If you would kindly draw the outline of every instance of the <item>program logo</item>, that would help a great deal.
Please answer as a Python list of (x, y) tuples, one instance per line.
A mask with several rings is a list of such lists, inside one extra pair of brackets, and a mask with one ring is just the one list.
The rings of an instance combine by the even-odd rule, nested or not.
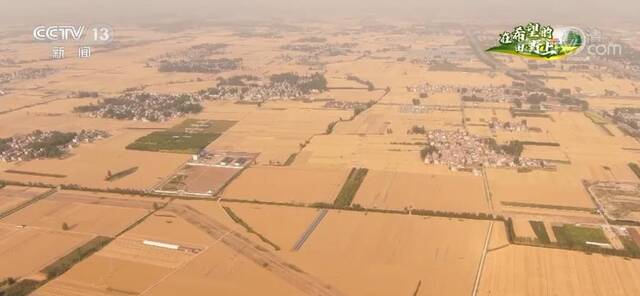
[(105, 24), (97, 24), (89, 26), (81, 25), (41, 25), (34, 28), (32, 32), (32, 36), (35, 41), (42, 42), (68, 42), (83, 43), (104, 44), (111, 42), (113, 38), (113, 30), (112, 26)]
[(580, 29), (573, 27), (568, 27), (554, 28), (550, 26), (542, 26), (538, 23), (531, 23), (525, 26), (516, 26), (512, 32), (505, 32), (500, 34), (499, 45), (489, 48), (486, 52), (495, 52), (516, 55), (525, 57), (552, 60), (563, 58), (580, 52), (584, 44), (584, 38), (585, 34)]

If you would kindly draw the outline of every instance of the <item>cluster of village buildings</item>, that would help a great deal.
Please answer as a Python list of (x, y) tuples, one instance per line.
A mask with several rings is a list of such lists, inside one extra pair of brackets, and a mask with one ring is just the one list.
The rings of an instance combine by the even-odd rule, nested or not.
[(59, 157), (65, 154), (70, 150), (82, 143), (89, 143), (111, 136), (106, 131), (98, 130), (82, 130), (76, 133), (74, 132), (66, 133), (55, 131), (43, 131), (37, 130), (29, 134), (15, 136), (10, 138), (0, 139), (0, 160), (5, 162), (24, 161), (46, 157)]
[(612, 112), (608, 111), (600, 111), (600, 115), (610, 120), (615, 123), (623, 132), (631, 136), (640, 137), (640, 109), (636, 108), (615, 108)]
[[(271, 77), (270, 81), (251, 81), (251, 83), (229, 84), (219, 83), (217, 86), (198, 92), (199, 97), (206, 100), (230, 99), (251, 102), (261, 102), (270, 99), (293, 99), (300, 98), (313, 93), (319, 93), (326, 90), (326, 80), (323, 75), (317, 74), (306, 76), (302, 76), (292, 73), (276, 74)], [(274, 76), (282, 77), (274, 79)], [(234, 80), (233, 77), (228, 80)]]
[(133, 92), (126, 93), (116, 98), (107, 98), (97, 103), (73, 108), (76, 113), (87, 113), (90, 117), (103, 118), (111, 118), (123, 120), (158, 121), (164, 121), (183, 116), (189, 113), (198, 113), (203, 109), (201, 102), (209, 100), (239, 100), (245, 102), (259, 103), (269, 99), (296, 99), (312, 93), (318, 93), (326, 89), (326, 80), (320, 75), (300, 76), (288, 73), (283, 75), (291, 75), (289, 81), (286, 77), (281, 81), (264, 83), (259, 81), (246, 84), (241, 81), (236, 84), (220, 84), (214, 87), (191, 94), (185, 94), (175, 95)]
[(210, 56), (222, 54), (228, 45), (221, 43), (204, 43), (189, 47), (187, 49), (165, 54), (158, 57), (149, 59), (148, 66), (151, 67), (150, 63), (155, 64), (160, 72), (176, 72), (199, 73), (220, 73), (226, 71), (234, 70), (238, 68), (242, 65), (242, 58), (213, 58)]
[(486, 141), (477, 135), (473, 135), (463, 130), (430, 130), (426, 131), (427, 147), (423, 152), (424, 162), (428, 164), (443, 165), (448, 167), (452, 170), (456, 170), (485, 167), (540, 167), (540, 161), (528, 159), (507, 154), (501, 152), (488, 145)]
[(480, 87), (476, 86), (442, 84), (434, 84), (427, 83), (418, 85), (406, 87), (408, 91), (420, 94), (421, 97), (428, 97), (428, 95), (443, 93), (459, 93), (465, 101), (501, 102), (510, 102), (516, 99), (524, 99), (524, 92), (521, 90), (512, 89), (506, 86), (484, 86)]
[(534, 131), (540, 131), (540, 128), (530, 128), (528, 125), (526, 120), (514, 121), (501, 121), (496, 118), (492, 118), (488, 123), (489, 128), (492, 132), (499, 131), (517, 132)]
[(321, 64), (319, 55), (313, 55), (307, 54), (295, 55), (283, 54), (275, 58), (280, 62), (287, 64), (307, 65), (309, 66), (320, 67)]
[(174, 72), (197, 73), (210, 73), (215, 74), (227, 71), (237, 70), (242, 64), (242, 58), (232, 58), (234, 59), (224, 58), (211, 59), (205, 58), (207, 59), (192, 59), (168, 60), (159, 61), (158, 70), (161, 72)]
[(294, 43), (283, 46), (282, 49), (287, 50), (307, 53), (314, 57), (323, 56), (337, 56), (346, 55), (350, 54), (357, 45), (356, 43)]
[(371, 104), (371, 103), (344, 101), (330, 100), (325, 103), (323, 107), (326, 108), (331, 109), (352, 110), (365, 107), (369, 104)]
[(262, 101), (273, 98), (290, 99), (298, 98), (304, 95), (306, 93), (295, 85), (285, 82), (280, 82), (276, 83), (272, 83), (267, 85), (255, 84), (244, 86), (231, 86), (225, 85), (215, 87), (199, 92), (203, 99), (212, 100), (216, 100), (220, 99), (225, 100), (238, 99), (244, 101)]
[(18, 70), (14, 72), (0, 73), (0, 84), (8, 83), (14, 80), (26, 80), (43, 78), (57, 72), (58, 70), (53, 68), (47, 67), (42, 68), (26, 68)]
[(111, 118), (125, 120), (154, 121), (153, 122), (169, 120), (190, 113), (199, 113), (202, 109), (200, 96), (188, 94), (178, 95), (172, 95), (149, 93), (125, 93), (119, 97), (105, 99), (96, 104), (75, 107), (74, 111), (78, 113), (87, 113), (90, 117), (99, 118)]

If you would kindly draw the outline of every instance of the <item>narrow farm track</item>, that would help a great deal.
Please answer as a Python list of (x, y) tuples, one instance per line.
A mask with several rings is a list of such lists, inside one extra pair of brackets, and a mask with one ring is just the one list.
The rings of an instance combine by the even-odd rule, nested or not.
[(175, 205), (169, 205), (166, 209), (180, 216), (188, 222), (204, 231), (213, 238), (218, 240), (238, 253), (276, 275), (286, 282), (308, 295), (328, 296), (335, 295), (343, 295), (342, 293), (312, 276), (300, 270), (269, 251), (264, 251), (244, 237), (221, 223), (203, 214), (190, 206), (173, 204)]
[(488, 253), (488, 249), (491, 238), (494, 223), (495, 222), (491, 221), (488, 228), (483, 248), (481, 257), (476, 274), (476, 276), (473, 289), (471, 295), (474, 296), (478, 295), (480, 283), (481, 282), (482, 274), (484, 270), (484, 265), (487, 253)]

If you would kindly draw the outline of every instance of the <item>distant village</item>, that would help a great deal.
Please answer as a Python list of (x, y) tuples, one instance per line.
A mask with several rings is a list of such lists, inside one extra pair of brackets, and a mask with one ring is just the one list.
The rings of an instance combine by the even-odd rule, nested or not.
[(640, 137), (640, 108), (617, 108), (610, 112), (608, 111), (601, 111), (600, 114), (605, 118), (615, 123), (625, 134), (636, 137)]
[(274, 74), (266, 81), (262, 81), (258, 78), (253, 76), (236, 76), (220, 80), (217, 86), (202, 91), (197, 94), (206, 100), (231, 99), (235, 99), (246, 102), (261, 102), (272, 98), (285, 99), (295, 99), (310, 94), (324, 92), (327, 88), (327, 81), (323, 74), (317, 73), (309, 75), (300, 75), (293, 73)]
[(148, 68), (155, 64), (159, 72), (172, 72), (195, 73), (208, 73), (215, 74), (238, 69), (242, 64), (242, 58), (211, 58), (212, 55), (216, 55), (223, 54), (228, 45), (221, 43), (202, 43), (176, 52), (168, 53), (158, 57), (150, 59), (147, 63)]
[(128, 120), (149, 121), (154, 122), (165, 121), (191, 113), (197, 113), (203, 110), (198, 97), (189, 94), (177, 95), (172, 95), (148, 93), (127, 93), (115, 98), (107, 98), (98, 102), (97, 104), (93, 104), (75, 107), (73, 112), (80, 113), (85, 113), (94, 118), (109, 118), (123, 120)]
[(60, 157), (68, 153), (72, 149), (82, 143), (90, 143), (110, 136), (107, 132), (100, 130), (82, 130), (78, 132), (43, 131), (37, 130), (26, 135), (20, 135), (9, 138), (0, 138), (0, 160), (5, 162), (26, 161), (41, 158), (53, 158)]
[(427, 140), (427, 146), (421, 151), (421, 155), (425, 163), (430, 164), (447, 166), (450, 170), (458, 170), (477, 169), (483, 167), (502, 167), (525, 168), (538, 168), (544, 166), (544, 162), (540, 160), (534, 160), (521, 157), (522, 147), (512, 143), (508, 145), (499, 146), (489, 140), (469, 133), (463, 130), (429, 130), (424, 132)]
[(18, 70), (14, 72), (4, 73), (0, 73), (0, 84), (8, 83), (14, 80), (29, 80), (43, 78), (55, 73), (59, 71), (57, 69), (48, 67), (42, 68), (26, 68)]
[(141, 92), (130, 92), (114, 98), (106, 98), (97, 103), (75, 107), (74, 112), (97, 118), (111, 118), (115, 119), (158, 122), (165, 121), (182, 116), (201, 112), (203, 108), (201, 103), (210, 100), (236, 100), (240, 103), (254, 103), (258, 104), (266, 100), (275, 98), (282, 99), (293, 99), (314, 93), (318, 93), (327, 89), (327, 82), (323, 75), (318, 73), (306, 76), (301, 76), (294, 73), (273, 74), (266, 83), (254, 76), (234, 76), (227, 79), (221, 79), (217, 86), (191, 94), (170, 95)]
[(324, 43), (315, 42), (311, 43), (295, 43), (286, 45), (281, 48), (287, 50), (293, 51), (302, 52), (316, 56), (339, 56), (351, 54), (353, 49), (357, 46), (357, 43)]

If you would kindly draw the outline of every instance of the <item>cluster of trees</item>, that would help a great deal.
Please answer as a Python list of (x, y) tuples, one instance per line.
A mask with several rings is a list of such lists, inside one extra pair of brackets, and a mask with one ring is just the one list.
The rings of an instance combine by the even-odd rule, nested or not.
[(117, 171), (114, 175), (110, 170), (107, 172), (107, 177), (104, 179), (107, 181), (113, 181), (119, 179), (120, 179), (129, 175), (132, 174), (138, 170), (138, 168), (137, 166), (118, 172)]
[(638, 178), (640, 178), (640, 166), (639, 166), (635, 163), (628, 163), (629, 168), (635, 173)]
[(185, 60), (181, 60), (171, 61), (167, 60), (161, 61), (157, 71), (164, 72), (174, 72), (197, 73), (211, 73), (216, 74), (225, 71), (235, 70), (235, 69), (239, 68), (242, 63), (242, 59), (240, 58), (231, 59), (227, 58), (221, 58), (217, 59), (207, 59)]
[(0, 296), (24, 296), (28, 295), (34, 291), (42, 285), (42, 282), (30, 279), (25, 279), (18, 281), (10, 277), (4, 287), (0, 287)]
[(276, 251), (280, 250), (281, 248), (277, 245), (265, 237), (261, 234), (257, 232), (234, 212), (233, 212), (231, 208), (227, 207), (223, 207), (223, 208), (229, 217), (236, 223), (242, 226), (247, 232), (255, 235), (267, 244), (271, 245)]
[(533, 94), (529, 94), (526, 99), (527, 103), (534, 105), (537, 105), (547, 100), (547, 95), (542, 93), (531, 93)]
[(326, 79), (323, 74), (319, 73), (315, 73), (309, 76), (301, 76), (297, 74), (292, 72), (287, 73), (275, 74), (270, 77), (271, 84), (280, 83), (284, 83), (295, 86), (299, 89), (304, 93), (309, 93), (314, 90), (321, 91), (327, 90), (328, 83)]
[(524, 149), (524, 146), (522, 142), (518, 140), (514, 140), (507, 143), (509, 144), (504, 144), (499, 146), (501, 150), (502, 151), (507, 154), (510, 155), (514, 156), (516, 159), (520, 157)]
[(326, 133), (328, 135), (332, 133), (336, 124), (337, 124), (337, 121), (335, 121), (328, 124), (325, 134)]
[(488, 145), (492, 150), (510, 155), (515, 157), (517, 161), (524, 149), (524, 142), (517, 140), (513, 140), (506, 144), (498, 144), (494, 138), (484, 138), (483, 140), (484, 144)]
[(92, 104), (74, 107), (73, 111), (77, 113), (90, 113), (101, 112), (100, 116), (104, 118), (112, 118), (122, 120), (132, 120), (138, 118), (143, 118), (150, 121), (159, 121), (165, 118), (171, 117), (176, 113), (200, 113), (204, 108), (199, 104), (197, 99), (188, 94), (176, 95), (159, 95), (147, 93), (128, 93), (119, 97), (104, 99), (96, 104)]
[(415, 125), (410, 128), (412, 129), (409, 129), (408, 134), (426, 134), (427, 131), (426, 130), (424, 126), (419, 126)]
[(327, 42), (327, 39), (322, 37), (317, 37), (311, 36), (313, 37), (304, 37), (297, 40), (296, 41), (296, 42), (305, 43), (323, 43)]
[(577, 98), (565, 97), (561, 99), (560, 98), (560, 103), (566, 105), (580, 106), (581, 110), (585, 111), (589, 110), (589, 105), (588, 101), (579, 99)]
[(63, 257), (57, 260), (48, 266), (43, 269), (43, 271), (47, 276), (48, 279), (52, 279), (60, 275), (70, 269), (71, 267), (85, 258), (101, 249), (105, 246), (112, 241), (112, 238), (101, 236), (99, 236), (94, 238), (82, 246), (79, 247), (70, 253)]
[(471, 95), (472, 96), (466, 95), (462, 96), (462, 101), (469, 102), (484, 102), (484, 98), (476, 96), (475, 94)]
[(12, 141), (12, 138), (0, 138), (0, 153), (1, 153), (6, 150), (9, 149), (9, 143), (13, 142)]
[(374, 84), (370, 81), (362, 79), (361, 78), (354, 75), (348, 75), (347, 78), (347, 80), (354, 81), (367, 87), (368, 91), (373, 91), (375, 88)]
[(423, 209), (413, 209), (409, 211), (410, 214), (420, 216), (433, 216), (437, 217), (458, 218), (464, 219), (485, 220), (494, 220), (497, 218), (492, 215), (493, 214), (483, 213), (457, 212), (452, 212), (442, 211)]
[(513, 104), (517, 107), (515, 108), (521, 109), (523, 105), (522, 100), (518, 99), (514, 99), (513, 102)]
[(354, 117), (365, 111), (373, 106), (376, 102), (374, 101), (370, 101), (368, 102), (363, 104), (359, 104), (355, 105), (354, 110)]
[[(66, 133), (65, 132), (53, 131), (47, 137), (43, 137), (36, 141), (32, 142), (29, 146), (29, 148), (42, 151), (42, 156), (48, 158), (59, 157), (63, 155), (67, 151), (63, 148), (74, 140), (73, 139), (78, 135), (74, 132), (70, 132)], [(33, 133), (43, 133), (40, 131), (36, 131)]]
[(255, 82), (260, 80), (259, 77), (252, 75), (237, 75), (227, 78), (218, 78), (218, 86), (247, 86), (247, 82)]
[(77, 98), (96, 98), (99, 96), (98, 92), (92, 91), (78, 91), (76, 95)]
[(428, 144), (420, 151), (421, 159), (425, 159), (427, 155), (429, 155), (433, 153), (437, 153), (438, 151), (438, 149), (436, 147), (429, 144)]

